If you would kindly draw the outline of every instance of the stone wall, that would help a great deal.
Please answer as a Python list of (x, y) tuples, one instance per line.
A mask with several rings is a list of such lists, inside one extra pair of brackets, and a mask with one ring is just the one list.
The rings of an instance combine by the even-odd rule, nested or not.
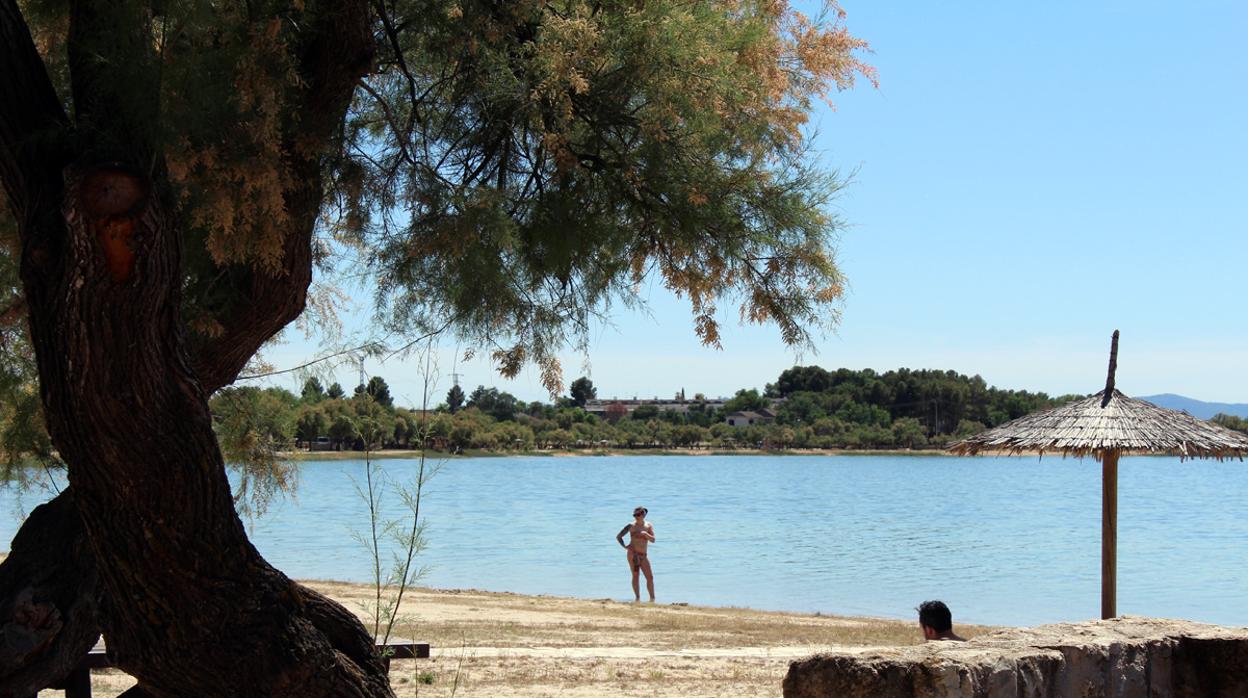
[(936, 642), (896, 648), (843, 648), (793, 663), (783, 683), (784, 698), (1163, 698), (1248, 698), (1248, 628), (1233, 629), (1188, 622), (1124, 616), (1110, 620), (997, 631), (966, 642)]

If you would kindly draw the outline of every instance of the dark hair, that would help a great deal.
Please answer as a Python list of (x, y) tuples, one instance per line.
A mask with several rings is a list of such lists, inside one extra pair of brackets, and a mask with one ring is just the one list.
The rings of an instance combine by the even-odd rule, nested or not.
[(942, 601), (936, 600), (922, 602), (917, 609), (919, 613), (919, 622), (923, 625), (931, 628), (937, 632), (949, 632), (952, 628), (952, 619), (950, 610)]
[(634, 512), (640, 511), (643, 516), (647, 514), (648, 514), (648, 509), (646, 507), (642, 506), (638, 506), (634, 508)]

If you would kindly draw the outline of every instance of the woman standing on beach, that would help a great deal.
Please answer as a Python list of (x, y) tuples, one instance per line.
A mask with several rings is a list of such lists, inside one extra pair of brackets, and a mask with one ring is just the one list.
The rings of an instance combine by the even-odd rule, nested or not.
[[(644, 572), (646, 579), (650, 603), (655, 601), (653, 575), (647, 553), (648, 543), (656, 541), (653, 525), (644, 519), (648, 512), (645, 507), (639, 506), (633, 511), (634, 521), (624, 526), (617, 535), (617, 542), (626, 549), (631, 575), (635, 601), (640, 601), (639, 572)], [(630, 537), (629, 543), (625, 545), (622, 537), (627, 533)]]

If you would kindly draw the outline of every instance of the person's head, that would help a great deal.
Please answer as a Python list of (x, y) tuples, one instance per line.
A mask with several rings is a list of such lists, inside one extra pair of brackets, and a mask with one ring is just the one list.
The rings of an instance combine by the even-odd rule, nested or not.
[(633, 512), (633, 516), (638, 519), (643, 519), (648, 514), (648, 510), (643, 506), (637, 506)]
[(952, 632), (952, 619), (950, 610), (942, 601), (936, 600), (922, 602), (917, 609), (919, 613), (919, 622), (924, 635), (925, 639), (937, 639), (943, 634)]

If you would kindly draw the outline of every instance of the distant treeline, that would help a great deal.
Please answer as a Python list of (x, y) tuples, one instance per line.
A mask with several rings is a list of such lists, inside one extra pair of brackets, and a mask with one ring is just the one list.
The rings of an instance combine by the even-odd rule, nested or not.
[(979, 375), (971, 377), (952, 371), (897, 369), (880, 374), (870, 369), (859, 370), (841, 369), (830, 371), (814, 366), (793, 368), (782, 372), (777, 382), (766, 386), (766, 396), (785, 399), (778, 409), (778, 421), (789, 425), (816, 424), (820, 419), (831, 418), (847, 424), (887, 426), (905, 418), (916, 420), (931, 437), (968, 435), (1038, 410), (1053, 407), (1083, 396), (1068, 395), (1051, 398), (1046, 394), (991, 388)]
[[(646, 404), (629, 413), (608, 409), (609, 418), (588, 413), (582, 408), (597, 392), (588, 377), (573, 381), (569, 395), (552, 404), (522, 401), (505, 392), (480, 386), (468, 394), (454, 385), (439, 406), (424, 411), (395, 406), (384, 378), (374, 377), (348, 397), (337, 383), (326, 389), (316, 378), (307, 380), (299, 396), (281, 388), (227, 388), (216, 394), (211, 404), (218, 433), (228, 450), (310, 448), (345, 450), (424, 447), (439, 450), (522, 451), (553, 448), (933, 448), (1039, 409), (1055, 406), (1078, 396), (1052, 398), (1042, 393), (991, 388), (978, 376), (970, 377), (951, 371), (901, 369), (880, 374), (872, 370), (827, 370), (813, 366), (788, 369), (762, 391), (744, 388), (717, 410), (698, 396), (687, 402), (687, 411), (664, 411)], [(727, 424), (727, 416), (740, 410), (761, 413), (763, 423), (742, 427)]]
[(1239, 432), (1248, 433), (1248, 419), (1241, 418), (1233, 415), (1219, 413), (1210, 420), (1222, 426)]

